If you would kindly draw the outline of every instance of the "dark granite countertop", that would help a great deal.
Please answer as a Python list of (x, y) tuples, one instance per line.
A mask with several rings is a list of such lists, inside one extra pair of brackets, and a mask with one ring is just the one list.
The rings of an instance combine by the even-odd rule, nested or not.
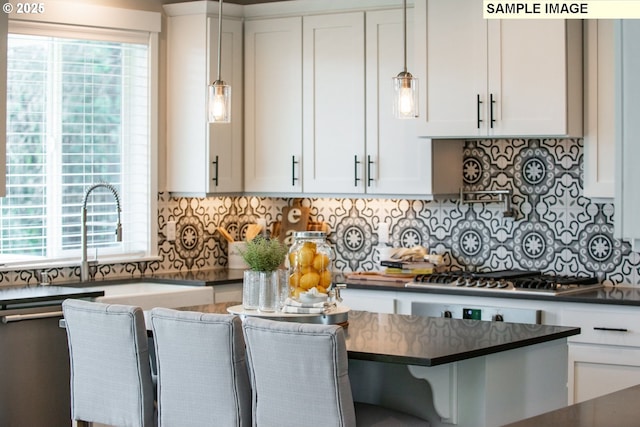
[(104, 291), (78, 287), (50, 286), (28, 286), (24, 287), (0, 287), (0, 310), (6, 310), (56, 305), (61, 304), (64, 299), (71, 298), (87, 298), (98, 297), (104, 295)]
[(636, 406), (640, 399), (640, 384), (632, 387), (553, 411), (513, 423), (507, 425), (510, 427), (613, 427), (637, 427), (640, 423), (640, 409)]
[(151, 281), (159, 283), (165, 282), (175, 284), (182, 284), (194, 286), (212, 286), (225, 284), (240, 283), (243, 281), (244, 270), (240, 269), (209, 269), (207, 270), (200, 270), (181, 272), (175, 272), (156, 274), (143, 278), (142, 281)]
[[(427, 366), (435, 366), (564, 338), (580, 333), (580, 328), (540, 325), (523, 324), (415, 316), (395, 314), (384, 314), (351, 310), (349, 314), (349, 322), (346, 328), (347, 348), (350, 358), (365, 360)], [(180, 308), (184, 310), (219, 313), (226, 312), (227, 307), (238, 304), (238, 303), (217, 304)]]
[(450, 290), (445, 289), (409, 288), (405, 287), (406, 281), (390, 282), (379, 282), (372, 280), (346, 280), (347, 288), (418, 293), (430, 293), (480, 297), (507, 298), (526, 300), (542, 300), (562, 302), (604, 304), (640, 306), (640, 288), (627, 286), (614, 286), (601, 288), (583, 293), (562, 295), (556, 296), (542, 293), (515, 291), (511, 293), (500, 293), (483, 290), (462, 289), (458, 288)]
[(212, 286), (236, 283), (242, 283), (244, 270), (211, 269), (185, 272), (178, 272), (166, 273), (138, 278), (119, 278), (81, 282), (68, 282), (54, 283), (48, 286), (31, 285), (25, 286), (0, 286), (0, 310), (14, 309), (46, 305), (57, 305), (67, 298), (86, 298), (103, 296), (105, 292), (91, 287), (106, 285), (114, 285), (126, 283), (147, 282), (197, 286)]

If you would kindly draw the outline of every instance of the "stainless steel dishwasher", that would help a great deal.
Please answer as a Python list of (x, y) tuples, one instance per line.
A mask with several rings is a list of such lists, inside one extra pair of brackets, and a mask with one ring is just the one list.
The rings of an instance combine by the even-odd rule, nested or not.
[(62, 317), (62, 302), (68, 298), (96, 298), (104, 295), (104, 291), (95, 289), (72, 286), (52, 286), (0, 286), (0, 427), (63, 427), (71, 425), (70, 408), (70, 373), (66, 331), (59, 327), (59, 321)]
[(68, 350), (65, 330), (59, 327), (59, 321), (62, 317), (61, 305), (60, 301), (33, 307), (0, 309), (0, 427), (62, 427), (71, 425), (70, 408), (70, 374)]

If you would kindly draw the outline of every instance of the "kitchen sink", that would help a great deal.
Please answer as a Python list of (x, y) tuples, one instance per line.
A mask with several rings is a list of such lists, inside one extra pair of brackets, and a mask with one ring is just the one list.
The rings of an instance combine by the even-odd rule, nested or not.
[(199, 305), (212, 304), (214, 300), (213, 288), (208, 286), (198, 286), (178, 285), (162, 283), (146, 282), (136, 282), (132, 283), (112, 284), (100, 286), (90, 286), (91, 289), (103, 290), (106, 295), (95, 298), (95, 301), (106, 303), (133, 305), (139, 306), (144, 310), (149, 310), (155, 307), (174, 308)]

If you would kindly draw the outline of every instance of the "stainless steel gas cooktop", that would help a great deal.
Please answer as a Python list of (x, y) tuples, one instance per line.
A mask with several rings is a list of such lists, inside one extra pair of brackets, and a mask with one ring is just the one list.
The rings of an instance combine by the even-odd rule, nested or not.
[(549, 274), (538, 271), (516, 270), (503, 270), (501, 271), (485, 272), (481, 273), (475, 272), (452, 271), (425, 275), (417, 275), (414, 280), (406, 284), (406, 287), (456, 290), (473, 290), (502, 293), (512, 293), (516, 292), (527, 293), (539, 293), (547, 295), (559, 295), (574, 294), (589, 291), (603, 287), (594, 276), (585, 277)]

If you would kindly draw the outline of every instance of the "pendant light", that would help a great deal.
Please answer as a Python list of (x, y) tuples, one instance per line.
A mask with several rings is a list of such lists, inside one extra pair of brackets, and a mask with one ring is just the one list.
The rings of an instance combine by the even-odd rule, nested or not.
[(221, 55), (222, 33), (222, 14), (223, 0), (219, 0), (218, 25), (218, 39), (217, 62), (217, 78), (212, 84), (208, 86), (208, 121), (211, 123), (230, 123), (231, 119), (231, 87), (221, 80)]
[(403, 71), (393, 78), (394, 95), (393, 104), (393, 113), (396, 118), (405, 119), (418, 117), (418, 80), (411, 75), (407, 70), (407, 43), (406, 39), (407, 35), (406, 12), (406, 0), (403, 0), (403, 42), (404, 66)]

